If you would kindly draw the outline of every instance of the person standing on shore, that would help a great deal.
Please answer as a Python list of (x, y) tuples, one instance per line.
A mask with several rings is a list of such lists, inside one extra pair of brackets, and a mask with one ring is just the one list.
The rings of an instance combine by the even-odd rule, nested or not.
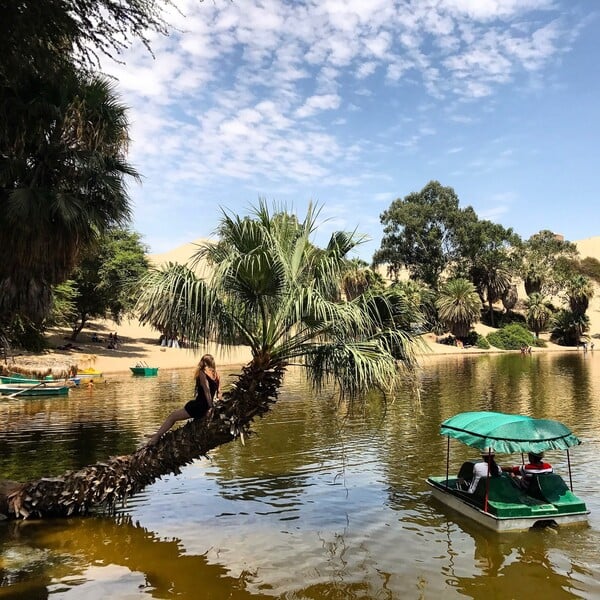
[(173, 411), (165, 420), (155, 434), (149, 436), (147, 444), (149, 447), (155, 445), (163, 434), (167, 432), (177, 421), (191, 419), (189, 418), (199, 419), (203, 417), (213, 409), (214, 402), (221, 399), (222, 393), (220, 387), (220, 378), (216, 368), (214, 357), (209, 354), (205, 354), (201, 358), (195, 373), (195, 398), (185, 404), (184, 408)]

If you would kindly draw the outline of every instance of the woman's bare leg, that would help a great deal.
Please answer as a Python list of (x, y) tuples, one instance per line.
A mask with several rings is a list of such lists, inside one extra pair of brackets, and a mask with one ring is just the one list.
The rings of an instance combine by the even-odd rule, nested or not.
[(147, 443), (148, 447), (149, 446), (155, 445), (163, 434), (167, 432), (177, 421), (190, 419), (191, 417), (187, 411), (183, 408), (174, 411), (168, 416), (160, 427), (155, 434), (151, 435)]

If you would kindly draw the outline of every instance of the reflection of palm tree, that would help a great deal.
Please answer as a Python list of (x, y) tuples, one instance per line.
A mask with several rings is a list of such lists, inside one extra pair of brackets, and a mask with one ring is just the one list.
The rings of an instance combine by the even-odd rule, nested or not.
[[(252, 575), (245, 570), (237, 578), (229, 575), (227, 569), (219, 564), (211, 564), (205, 556), (185, 553), (180, 541), (176, 539), (164, 540), (137, 524), (133, 524), (130, 518), (125, 516), (118, 519), (100, 518), (64, 522), (58, 529), (34, 524), (25, 530), (21, 527), (12, 527), (6, 543), (13, 543), (17, 538), (21, 548), (26, 540), (30, 548), (41, 549), (46, 553), (63, 555), (68, 547), (70, 574), (62, 578), (71, 581), (76, 575), (79, 579), (89, 564), (117, 565), (142, 574), (147, 587), (152, 588), (152, 597), (215, 598), (251, 599), (272, 598), (246, 589), (247, 583), (252, 581)], [(45, 582), (42, 593), (55, 577), (54, 573), (44, 574), (42, 578), (38, 573), (38, 578)], [(41, 568), (51, 568), (52, 563), (47, 561)]]
[(326, 249), (318, 249), (310, 241), (318, 214), (310, 207), (304, 223), (285, 213), (271, 215), (262, 202), (251, 219), (224, 216), (219, 231), (220, 243), (201, 246), (196, 258), (206, 260), (214, 268), (209, 280), (198, 279), (192, 269), (177, 264), (151, 273), (144, 283), (138, 306), (142, 319), (162, 330), (177, 330), (194, 342), (216, 342), (229, 346), (240, 343), (249, 347), (252, 357), (210, 420), (193, 421), (163, 437), (156, 446), (54, 479), (31, 482), (16, 489), (9, 501), (8, 511), (11, 516), (82, 514), (94, 505), (113, 506), (120, 499), (133, 494), (166, 473), (173, 472), (217, 446), (243, 436), (253, 418), (265, 414), (275, 400), (286, 368), (291, 364), (303, 365), (316, 388), (330, 381), (337, 383), (341, 392), (354, 398), (373, 388), (388, 389), (401, 372), (401, 365), (411, 369), (414, 364), (414, 337), (401, 325), (421, 320), (420, 312), (402, 296), (388, 291), (361, 296), (351, 302), (340, 302), (341, 281), (347, 265), (346, 255), (361, 241), (355, 235), (334, 233)]

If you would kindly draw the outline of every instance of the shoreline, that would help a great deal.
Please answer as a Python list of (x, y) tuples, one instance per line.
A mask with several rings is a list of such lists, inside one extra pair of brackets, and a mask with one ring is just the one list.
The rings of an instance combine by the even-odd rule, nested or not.
[[(14, 356), (14, 360), (2, 365), (2, 371), (11, 371), (11, 364), (17, 372), (37, 373), (41, 376), (50, 374), (63, 378), (74, 365), (78, 370), (94, 368), (105, 374), (127, 373), (138, 363), (161, 369), (194, 369), (204, 353), (212, 353), (219, 367), (242, 367), (252, 359), (248, 347), (239, 347), (229, 350), (212, 344), (198, 349), (164, 347), (159, 344), (159, 334), (151, 328), (132, 321), (127, 321), (117, 324), (108, 320), (91, 322), (82, 332), (71, 350), (61, 350), (70, 331), (56, 328), (48, 337), (48, 342), (53, 349), (37, 353), (26, 353)], [(419, 363), (423, 365), (432, 360), (447, 357), (493, 355), (520, 352), (516, 350), (461, 348), (437, 343), (435, 334), (424, 334), (419, 337), (424, 347), (418, 354)], [(546, 348), (532, 348), (532, 354), (545, 353), (578, 352), (580, 348), (559, 346), (546, 340)], [(118, 332), (119, 343), (117, 349), (108, 349), (108, 334)], [(90, 341), (97, 335), (101, 341)]]

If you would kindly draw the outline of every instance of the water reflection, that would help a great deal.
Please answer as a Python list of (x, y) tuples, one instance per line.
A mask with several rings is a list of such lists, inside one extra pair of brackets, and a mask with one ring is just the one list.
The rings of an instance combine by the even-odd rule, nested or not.
[(5, 532), (0, 547), (1, 562), (0, 581), (3, 586), (10, 585), (15, 597), (44, 598), (60, 596), (65, 598), (96, 597), (118, 598), (131, 593), (133, 589), (161, 598), (176, 596), (187, 598), (223, 598), (223, 590), (228, 590), (227, 598), (238, 599), (271, 597), (258, 593), (249, 593), (246, 589), (254, 574), (245, 571), (235, 578), (228, 576), (225, 568), (217, 564), (209, 564), (205, 556), (187, 555), (179, 539), (162, 539), (155, 533), (132, 521), (131, 517), (123, 516), (116, 519), (96, 518), (54, 521), (50, 523), (11, 523)]
[[(430, 360), (422, 372), (420, 402), (408, 387), (388, 402), (374, 396), (364, 405), (338, 405), (327, 396), (315, 397), (294, 372), (288, 376), (275, 410), (258, 424), (245, 446), (233, 442), (185, 468), (179, 477), (166, 477), (135, 497), (116, 519), (93, 518), (40, 523), (0, 524), (0, 597), (26, 598), (47, 597), (126, 598), (143, 593), (159, 598), (265, 598), (517, 598), (543, 594), (548, 598), (599, 597), (600, 489), (594, 467), (600, 446), (600, 353), (558, 355), (456, 357)], [(575, 491), (584, 498), (592, 511), (589, 527), (499, 535), (482, 529), (431, 500), (426, 475), (445, 473), (446, 440), (438, 435), (440, 421), (462, 410), (496, 410), (556, 418), (570, 425), (585, 443), (572, 451)], [(63, 401), (17, 400), (0, 405), (0, 476), (20, 479), (56, 473), (132, 449), (193, 391), (191, 372), (163, 372), (157, 380), (140, 381), (124, 376)], [(474, 453), (454, 441), (451, 448), (451, 468), (456, 468)], [(562, 474), (567, 469), (564, 453), (549, 453), (549, 459)], [(508, 463), (519, 457), (502, 457)]]

